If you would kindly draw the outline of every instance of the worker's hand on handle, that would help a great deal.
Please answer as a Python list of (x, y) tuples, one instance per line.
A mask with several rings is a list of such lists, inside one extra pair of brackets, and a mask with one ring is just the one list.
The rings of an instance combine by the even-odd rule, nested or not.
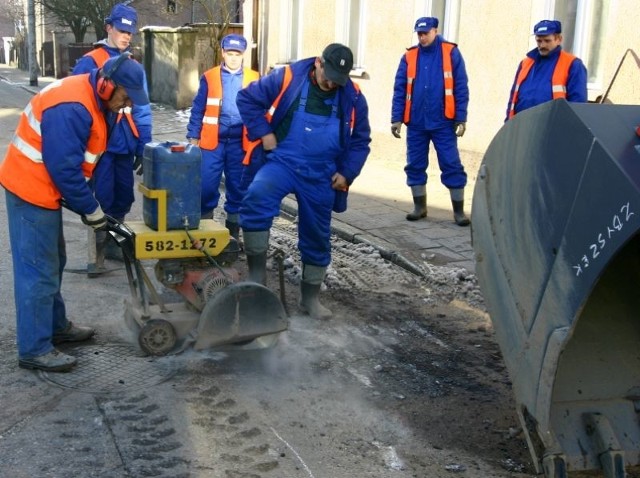
[(90, 226), (96, 231), (101, 230), (105, 230), (107, 227), (107, 218), (99, 205), (98, 207), (93, 213), (81, 216), (81, 219), (84, 224)]
[(188, 142), (193, 145), (198, 146), (199, 146), (199, 139), (195, 138), (187, 138)]
[(454, 122), (454, 127), (455, 135), (458, 137), (462, 137), (464, 134), (466, 130), (466, 122)]
[(401, 132), (402, 122), (397, 121), (399, 122), (393, 122), (391, 126), (391, 132), (393, 136), (397, 138), (401, 138)]

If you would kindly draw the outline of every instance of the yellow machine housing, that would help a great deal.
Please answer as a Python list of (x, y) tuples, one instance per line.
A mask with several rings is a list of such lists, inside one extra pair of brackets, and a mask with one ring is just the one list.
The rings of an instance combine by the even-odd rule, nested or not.
[(139, 183), (139, 189), (144, 196), (158, 201), (158, 230), (149, 227), (142, 221), (127, 221), (127, 225), (135, 236), (134, 254), (136, 259), (175, 259), (180, 258), (203, 257), (203, 251), (214, 257), (220, 254), (230, 242), (230, 235), (227, 228), (211, 219), (200, 220), (198, 229), (183, 229), (167, 230), (167, 191), (150, 189)]

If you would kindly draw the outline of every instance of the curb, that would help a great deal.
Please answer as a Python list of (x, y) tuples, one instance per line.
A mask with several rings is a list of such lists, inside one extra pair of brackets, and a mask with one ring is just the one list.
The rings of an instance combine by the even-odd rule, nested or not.
[[(371, 235), (364, 233), (357, 229), (337, 219), (333, 218), (331, 222), (331, 233), (348, 242), (355, 244), (363, 244), (371, 246), (379, 252), (382, 258), (394, 264), (419, 277), (424, 278), (425, 274), (421, 268), (396, 251), (389, 250), (379, 244)], [(288, 217), (294, 219), (298, 214), (297, 206), (295, 200), (285, 197), (281, 204), (281, 210)]]

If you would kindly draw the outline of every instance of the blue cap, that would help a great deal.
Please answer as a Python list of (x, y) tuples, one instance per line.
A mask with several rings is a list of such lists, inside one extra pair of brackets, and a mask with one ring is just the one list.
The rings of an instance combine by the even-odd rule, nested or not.
[[(120, 64), (116, 64), (119, 60), (120, 56), (116, 56), (111, 58), (103, 65), (102, 74), (107, 76), (118, 86), (123, 87), (134, 105), (145, 105), (149, 103), (149, 99), (145, 89), (145, 75), (142, 66), (136, 61), (130, 58), (120, 60)], [(127, 52), (123, 54), (129, 56)]]
[(221, 48), (224, 50), (233, 50), (241, 52), (245, 51), (247, 47), (247, 41), (242, 35), (236, 34), (228, 34), (222, 39), (221, 44)]
[(105, 20), (105, 24), (110, 24), (121, 31), (128, 32), (134, 34), (137, 32), (137, 13), (134, 8), (122, 3), (114, 5), (109, 16)]
[(556, 20), (542, 20), (534, 26), (533, 34), (538, 36), (542, 36), (554, 34), (558, 34), (562, 32), (561, 26), (561, 22)]
[(415, 22), (414, 32), (427, 32), (434, 28), (438, 28), (439, 22), (437, 18), (433, 17), (421, 17)]

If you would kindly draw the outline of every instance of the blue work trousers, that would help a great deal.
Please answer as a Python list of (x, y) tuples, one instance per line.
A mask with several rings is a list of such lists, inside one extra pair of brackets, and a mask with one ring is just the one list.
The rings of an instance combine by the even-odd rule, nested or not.
[[(226, 136), (220, 135), (217, 147), (213, 150), (202, 149), (202, 164), (201, 168), (202, 178), (202, 192), (201, 211), (202, 215), (208, 214), (217, 207), (220, 197), (220, 184), (223, 172), (225, 179), (225, 199), (224, 210), (229, 214), (238, 214), (245, 188), (240, 185), (243, 172), (242, 162), (244, 155), (241, 136)], [(241, 127), (237, 131), (241, 133)]]
[(450, 189), (462, 188), (466, 186), (467, 176), (461, 162), (457, 144), (457, 137), (451, 123), (434, 130), (423, 130), (407, 127), (407, 163), (404, 169), (406, 174), (408, 187), (427, 184), (427, 170), (429, 163), (429, 144), (432, 142), (437, 154), (438, 163), (441, 173), (440, 179), (443, 185)]
[(281, 201), (288, 194), (293, 193), (296, 197), (298, 209), (298, 246), (303, 264), (325, 267), (331, 262), (330, 223), (335, 196), (335, 190), (331, 187), (332, 177), (336, 170), (336, 159), (341, 151), (339, 139), (340, 121), (337, 116), (338, 94), (334, 97), (331, 116), (314, 115), (305, 111), (309, 84), (308, 80), (303, 87), (298, 108), (293, 117), (288, 134), (266, 158), (266, 163), (260, 168), (249, 186), (240, 211), (240, 223), (243, 229), (249, 231), (262, 231), (271, 229), (273, 217), (279, 215)]
[(134, 199), (134, 189), (133, 164), (134, 158), (132, 154), (118, 154), (106, 151), (101, 157), (97, 164), (93, 174), (92, 180), (96, 197), (104, 213), (113, 217), (119, 220), (123, 220), (126, 215), (130, 212)]
[(250, 186), (240, 211), (240, 222), (244, 231), (263, 231), (271, 228), (274, 217), (279, 215), (282, 199), (292, 192), (297, 200), (298, 214), (298, 245), (303, 263), (322, 267), (330, 264), (330, 232), (331, 212), (336, 192), (331, 187), (331, 174), (326, 174), (321, 178), (311, 178), (302, 176), (292, 167), (280, 161), (267, 161), (257, 173)]
[(60, 209), (52, 210), (33, 205), (6, 190), (6, 202), (13, 266), (17, 329), (18, 354), (21, 359), (31, 358), (47, 354), (54, 349), (51, 340), (54, 332), (65, 329), (68, 324), (64, 302), (61, 295), (61, 284), (63, 271), (66, 263), (66, 252), (62, 226), (62, 214)]

